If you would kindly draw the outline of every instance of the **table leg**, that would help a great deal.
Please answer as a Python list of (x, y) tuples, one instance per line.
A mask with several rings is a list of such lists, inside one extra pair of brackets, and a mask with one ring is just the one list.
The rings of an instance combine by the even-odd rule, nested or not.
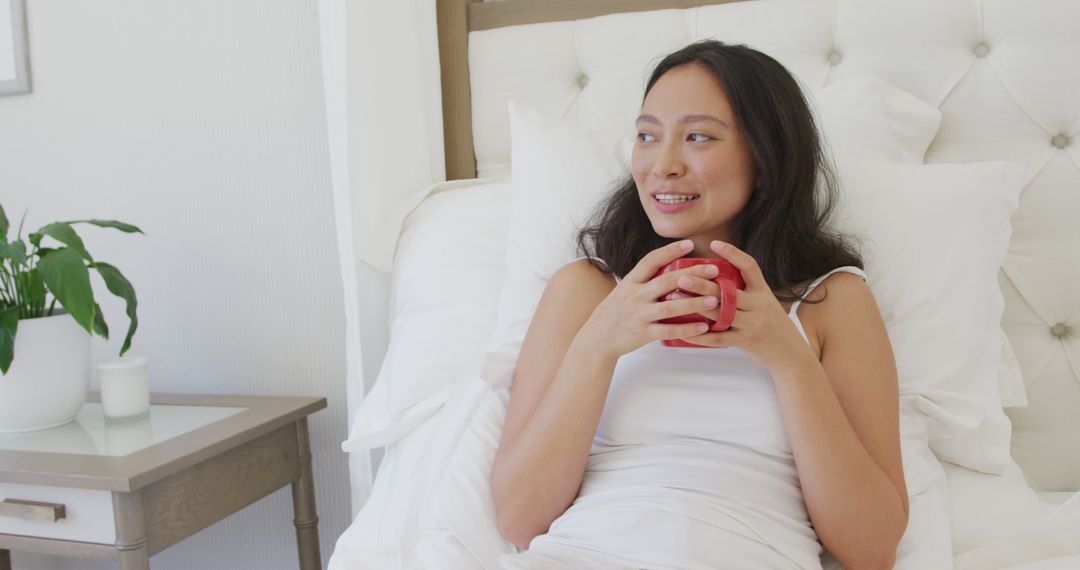
[(297, 439), (300, 466), (298, 479), (291, 484), (294, 509), (294, 524), (296, 530), (299, 558), (300, 570), (321, 570), (321, 560), (317, 528), (318, 520), (315, 501), (314, 484), (312, 473), (310, 444), (306, 417), (297, 421)]
[(11, 564), (10, 551), (5, 549), (0, 549), (0, 570), (11, 570)]
[(138, 493), (112, 492), (116, 532), (116, 539), (115, 546), (117, 550), (120, 570), (149, 570), (149, 560), (148, 543), (141, 495)]

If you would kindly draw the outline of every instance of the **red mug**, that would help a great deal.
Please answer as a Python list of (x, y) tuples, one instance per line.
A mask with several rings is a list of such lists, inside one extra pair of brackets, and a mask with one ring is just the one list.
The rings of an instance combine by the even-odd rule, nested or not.
[[(720, 313), (716, 321), (711, 321), (702, 315), (696, 313), (678, 316), (658, 321), (667, 324), (680, 324), (700, 322), (710, 323), (709, 331), (716, 332), (728, 330), (733, 322), (736, 312), (736, 291), (746, 289), (740, 271), (734, 265), (722, 258), (680, 258), (666, 265), (657, 272), (656, 277), (668, 272), (703, 264), (711, 264), (717, 267), (719, 271), (718, 275), (713, 279), (721, 288), (718, 306)], [(700, 295), (692, 292), (677, 289), (660, 298), (664, 301)], [(662, 340), (666, 347), (695, 347), (704, 348), (704, 346), (695, 344), (679, 339)]]

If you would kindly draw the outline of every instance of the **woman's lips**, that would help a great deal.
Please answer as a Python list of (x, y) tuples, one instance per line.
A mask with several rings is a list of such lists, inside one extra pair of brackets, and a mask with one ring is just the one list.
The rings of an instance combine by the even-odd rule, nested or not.
[(655, 206), (660, 212), (669, 214), (683, 211), (693, 206), (699, 197), (684, 201), (673, 203), (666, 203), (662, 202), (654, 196), (653, 201)]

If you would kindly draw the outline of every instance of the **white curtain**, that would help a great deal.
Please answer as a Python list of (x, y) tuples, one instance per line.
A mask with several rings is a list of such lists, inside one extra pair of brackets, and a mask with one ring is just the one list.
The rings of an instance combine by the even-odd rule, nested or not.
[[(345, 301), (346, 318), (347, 390), (349, 426), (381, 362), (387, 342), (388, 267), (393, 248), (385, 244), (384, 219), (396, 203), (445, 178), (435, 0), (320, 0), (323, 66), (336, 223)], [(350, 459), (353, 513), (366, 501), (372, 485), (372, 464), (368, 454), (354, 454)]]

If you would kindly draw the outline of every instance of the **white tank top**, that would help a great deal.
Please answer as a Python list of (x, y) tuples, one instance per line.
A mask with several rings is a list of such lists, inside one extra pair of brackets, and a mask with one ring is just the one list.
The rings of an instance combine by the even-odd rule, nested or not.
[[(606, 561), (616, 567), (643, 568), (820, 568), (821, 546), (811, 526), (770, 372), (737, 348), (670, 348), (656, 341), (618, 359), (577, 500), (552, 525), (547, 534), (536, 537), (525, 554), (507, 558), (508, 568), (527, 568), (530, 553), (537, 562), (562, 560), (569, 565)], [(866, 279), (859, 267), (839, 267), (811, 282), (807, 294), (834, 272), (847, 271)], [(806, 334), (796, 313), (801, 301), (794, 302), (788, 314), (805, 340)]]

